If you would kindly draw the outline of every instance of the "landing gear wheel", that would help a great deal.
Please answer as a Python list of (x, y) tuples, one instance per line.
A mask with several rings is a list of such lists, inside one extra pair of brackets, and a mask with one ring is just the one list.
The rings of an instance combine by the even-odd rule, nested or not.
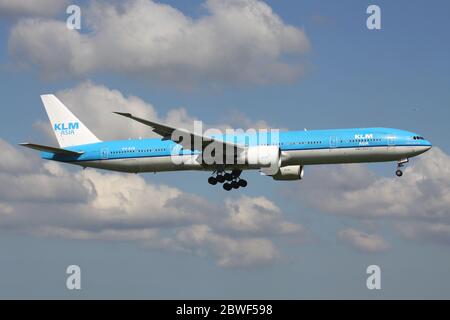
[(230, 183), (224, 183), (223, 185), (223, 189), (227, 191), (229, 191), (233, 188), (232, 187)]
[(217, 180), (215, 177), (209, 177), (208, 179), (208, 183), (212, 185), (216, 185), (218, 181)]
[(243, 179), (242, 179), (238, 181), (239, 186), (245, 188), (247, 185), (247, 181)]
[(405, 166), (409, 161), (408, 157), (403, 159), (399, 159), (401, 160), (397, 161), (397, 166), (396, 175), (397, 177), (401, 177), (403, 174), (402, 168), (406, 167)]
[(208, 183), (212, 185), (223, 184), (223, 189), (227, 191), (231, 191), (233, 189), (238, 189), (241, 187), (247, 187), (247, 181), (239, 178), (243, 170), (232, 170), (232, 172), (226, 172), (222, 169), (223, 170), (219, 170), (213, 171), (212, 176), (208, 178)]
[(216, 178), (219, 183), (224, 183), (225, 181), (225, 177), (222, 175), (217, 175), (217, 176)]

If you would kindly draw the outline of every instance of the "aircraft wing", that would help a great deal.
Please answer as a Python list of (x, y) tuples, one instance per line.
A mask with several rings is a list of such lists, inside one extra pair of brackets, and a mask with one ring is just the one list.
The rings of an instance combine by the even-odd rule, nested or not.
[[(202, 135), (197, 134), (186, 130), (173, 127), (163, 124), (151, 121), (134, 116), (129, 113), (114, 112), (114, 113), (131, 119), (144, 124), (151, 127), (153, 132), (157, 133), (158, 135), (162, 136), (162, 140), (171, 140), (178, 144), (182, 145), (186, 149), (195, 150), (197, 145), (199, 146), (201, 144), (194, 142), (201, 142), (202, 150), (207, 146), (212, 143), (216, 143), (225, 147), (227, 147), (222, 150), (226, 150), (228, 148), (234, 148), (235, 154), (239, 154), (245, 150), (244, 146), (225, 141), (219, 140), (209, 137)], [(183, 141), (182, 136), (185, 135), (190, 135), (190, 141)], [(173, 134), (175, 131), (175, 135)]]
[(52, 153), (59, 155), (70, 156), (80, 156), (85, 152), (78, 152), (59, 148), (41, 145), (28, 143), (21, 143), (20, 145), (28, 148), (40, 151)]

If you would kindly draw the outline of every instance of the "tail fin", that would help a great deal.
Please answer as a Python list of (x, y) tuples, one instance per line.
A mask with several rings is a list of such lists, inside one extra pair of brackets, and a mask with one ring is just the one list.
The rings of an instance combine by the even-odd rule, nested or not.
[(71, 111), (55, 96), (51, 94), (46, 95), (41, 95), (41, 98), (47, 113), (58, 142), (61, 148), (65, 148), (67, 147), (101, 142)]

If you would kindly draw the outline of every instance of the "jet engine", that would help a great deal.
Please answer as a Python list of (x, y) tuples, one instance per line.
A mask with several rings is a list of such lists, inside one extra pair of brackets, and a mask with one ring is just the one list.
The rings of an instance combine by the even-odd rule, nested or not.
[(264, 168), (266, 172), (270, 175), (274, 175), (278, 172), (281, 165), (281, 149), (277, 146), (253, 146), (247, 148), (241, 155), (241, 163), (243, 159), (243, 162), (251, 167), (258, 168)]
[(275, 180), (282, 180), (286, 181), (293, 180), (300, 180), (303, 178), (304, 174), (304, 167), (300, 165), (293, 165), (289, 166), (286, 166), (279, 168), (278, 172), (274, 175), (271, 177)]

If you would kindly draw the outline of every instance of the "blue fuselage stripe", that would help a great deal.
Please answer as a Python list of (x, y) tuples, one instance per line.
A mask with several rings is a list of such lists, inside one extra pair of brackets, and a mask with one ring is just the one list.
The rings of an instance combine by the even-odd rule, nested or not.
[[(428, 141), (414, 139), (417, 135), (410, 132), (396, 129), (378, 128), (366, 128), (361, 129), (318, 130), (310, 131), (298, 131), (280, 132), (278, 142), (274, 145), (279, 145), (281, 150), (285, 152), (296, 151), (354, 148), (384, 148), (392, 146), (401, 147), (411, 147), (432, 146)], [(66, 162), (75, 162), (128, 159), (137, 158), (148, 158), (173, 156), (171, 151), (176, 144), (170, 140), (152, 139), (144, 139), (140, 140), (130, 140), (105, 142), (68, 148), (73, 151), (82, 151), (84, 154), (78, 157), (60, 156), (50, 153), (42, 153), (43, 158)], [(187, 155), (200, 154), (199, 151), (183, 150), (178, 155)], [(222, 136), (222, 140), (230, 141), (229, 137)], [(258, 142), (247, 145), (252, 146), (260, 145)], [(238, 141), (241, 136), (234, 136)], [(268, 140), (270, 145), (271, 135)]]

